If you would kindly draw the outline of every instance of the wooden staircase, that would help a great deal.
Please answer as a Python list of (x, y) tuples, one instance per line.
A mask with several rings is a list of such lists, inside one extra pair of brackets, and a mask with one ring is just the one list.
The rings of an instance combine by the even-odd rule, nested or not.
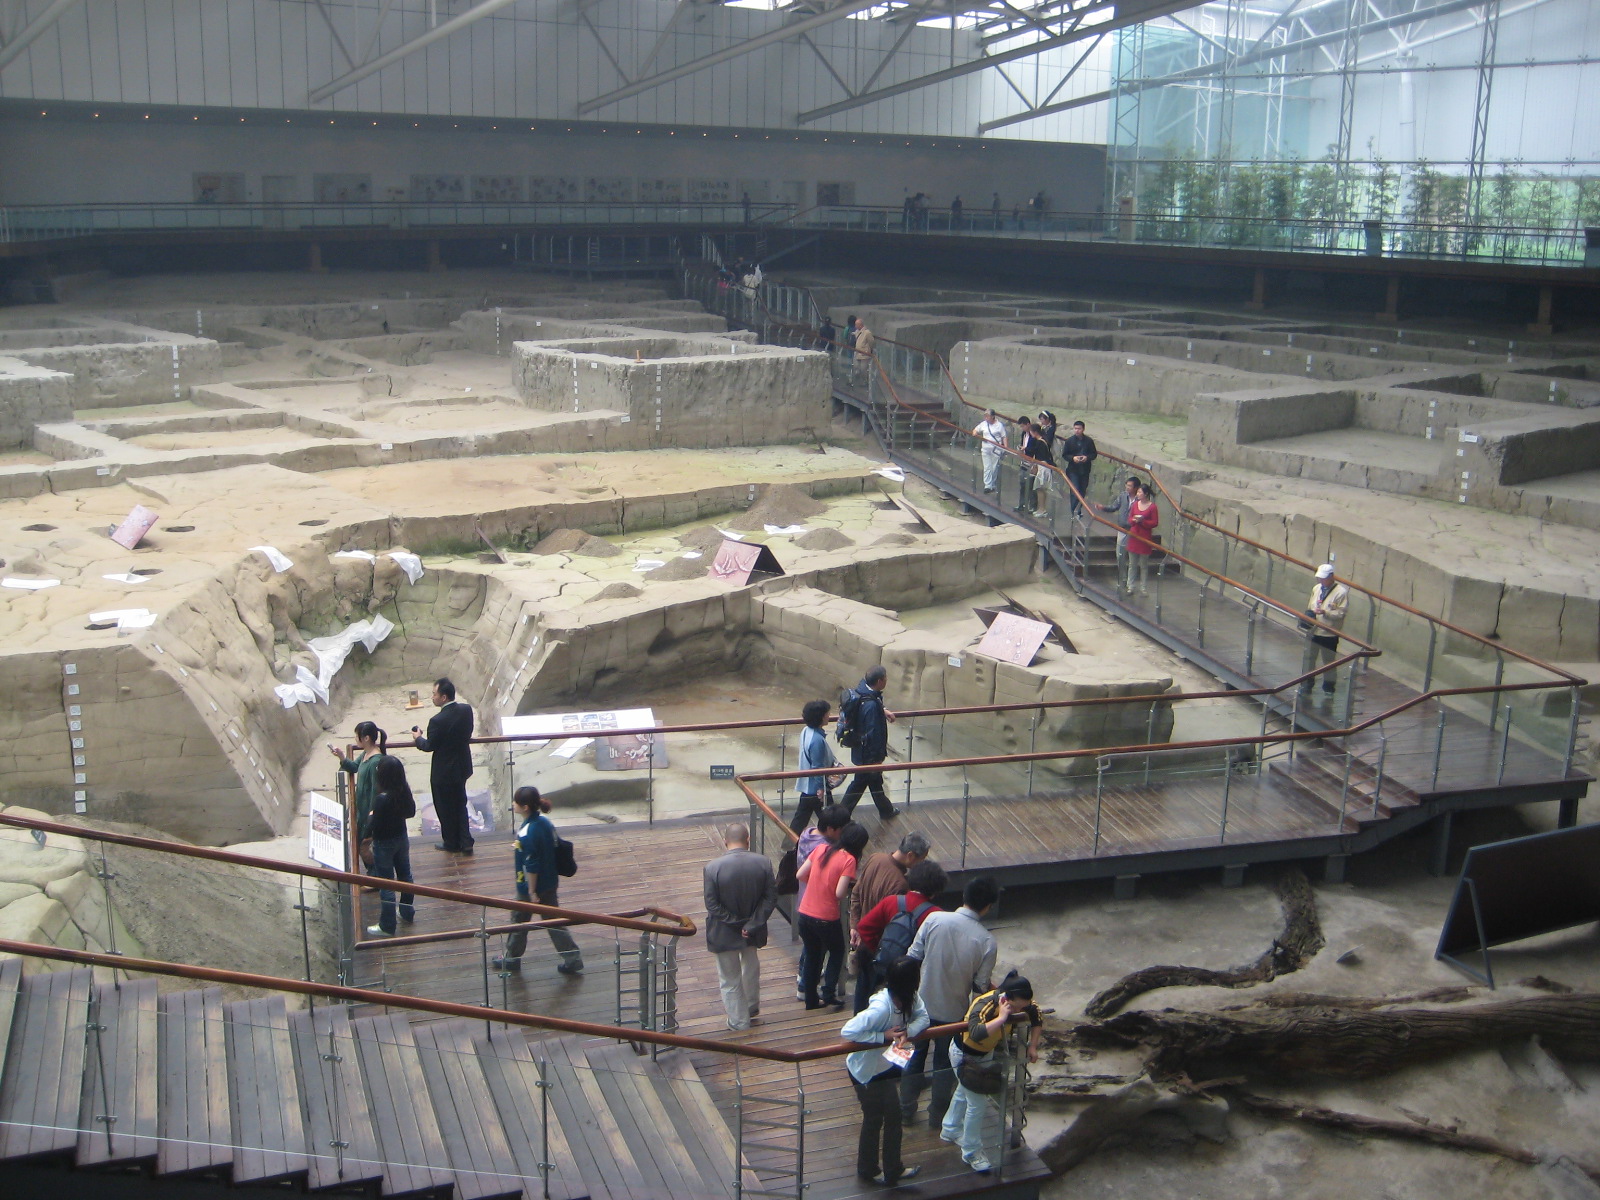
[(158, 994), (155, 981), (97, 982), (89, 968), (22, 973), (19, 959), (0, 967), (0, 1161), (77, 1167), (138, 1169), (160, 1177), (193, 1177), (233, 1187), (258, 1185), (365, 1191), (368, 1195), (454, 1197), (460, 1200), (664, 1200), (669, 1197), (731, 1198), (737, 1158), (731, 1134), (692, 1064), (680, 1054), (653, 1060), (620, 1043), (571, 1036), (530, 1042), (520, 1029), (461, 1019), (413, 1023), (398, 1012), (355, 1017), (342, 1005), (290, 1011), (282, 994), (225, 1003), (218, 988)]
[(1343, 814), (1343, 832), (1356, 833), (1367, 826), (1387, 819), (1398, 811), (1415, 807), (1420, 799), (1416, 792), (1389, 775), (1383, 777), (1380, 785), (1377, 767), (1358, 752), (1348, 756), (1336, 743), (1337, 739), (1319, 739), (1301, 745), (1292, 759), (1276, 758), (1267, 767), (1280, 781), (1315, 799), (1333, 818)]

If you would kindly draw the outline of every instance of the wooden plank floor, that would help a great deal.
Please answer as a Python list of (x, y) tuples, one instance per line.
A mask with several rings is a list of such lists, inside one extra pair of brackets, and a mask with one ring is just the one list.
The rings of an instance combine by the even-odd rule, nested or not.
[[(577, 848), (579, 875), (562, 883), (561, 902), (580, 908), (624, 910), (650, 902), (704, 921), (701, 868), (719, 849), (714, 818), (591, 828), (563, 827)], [(829, 1200), (875, 1193), (854, 1178), (854, 1148), (860, 1113), (841, 1060), (795, 1066), (736, 1060), (724, 1054), (698, 1053), (689, 1056), (730, 1128), (737, 1074), (752, 1091), (791, 1098), (803, 1088), (810, 1114), (806, 1132), (809, 1196)], [(681, 1033), (797, 1049), (835, 1042), (845, 1017), (830, 1011), (808, 1012), (793, 998), (797, 951), (783, 918), (774, 918), (772, 942), (763, 954), (761, 1024), (742, 1034), (729, 1033), (721, 1005), (714, 963), (699, 936), (679, 942), (678, 993)], [(546, 934), (533, 933), (520, 975), (504, 980), (491, 974), (492, 1001), (515, 1009), (606, 1022), (615, 1017), (614, 936), (578, 930), (587, 968), (583, 977), (561, 976)], [(389, 986), (402, 993), (468, 1002), (483, 1001), (481, 955), (476, 941), (363, 951), (363, 970), (383, 969)], [(479, 839), (476, 855), (462, 860), (413, 843), (414, 869), (418, 881), (504, 895), (512, 894), (510, 840), (492, 835)], [(956, 1153), (921, 1124), (906, 1137), (906, 1161), (923, 1165), (921, 1177), (894, 1194), (905, 1197), (980, 1194), (998, 1183), (967, 1170)], [(474, 926), (478, 915), (440, 901), (419, 901), (415, 933)], [(1031, 1177), (1043, 1172), (1030, 1150), (1012, 1154), (1008, 1170)], [(366, 896), (363, 905), (374, 915), (376, 897)]]

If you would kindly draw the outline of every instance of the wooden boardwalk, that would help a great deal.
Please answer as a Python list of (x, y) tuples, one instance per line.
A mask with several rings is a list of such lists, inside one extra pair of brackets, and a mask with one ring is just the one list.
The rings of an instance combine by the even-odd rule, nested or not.
[[(622, 911), (649, 903), (688, 915), (703, 925), (702, 866), (721, 851), (716, 831), (725, 816), (596, 827), (561, 826), (561, 832), (575, 843), (579, 875), (562, 883), (561, 903), (591, 910)], [(854, 1152), (860, 1113), (841, 1058), (795, 1066), (694, 1051), (687, 1057), (711, 1093), (721, 1120), (733, 1128), (739, 1079), (749, 1095), (791, 1098), (803, 1090), (809, 1114), (806, 1127), (807, 1196), (820, 1200), (885, 1194), (855, 1179)], [(807, 1011), (794, 999), (797, 948), (782, 917), (773, 918), (771, 943), (763, 953), (761, 1024), (742, 1034), (727, 1031), (713, 960), (700, 937), (680, 940), (678, 958), (679, 1033), (797, 1050), (834, 1043), (849, 1012)], [(616, 939), (611, 931), (576, 930), (587, 968), (579, 978), (561, 975), (546, 933), (533, 932), (521, 972), (504, 979), (490, 972), (490, 1002), (519, 1010), (607, 1023), (616, 1019)], [(393, 991), (478, 1004), (485, 999), (480, 941), (473, 940), (362, 951), (357, 966), (368, 978), (381, 969)], [(1003, 1181), (976, 1174), (962, 1164), (957, 1153), (920, 1122), (906, 1135), (905, 1161), (922, 1165), (922, 1173), (892, 1194), (908, 1198), (974, 1195), (1046, 1173), (1027, 1149), (1010, 1153)], [(418, 882), (512, 896), (511, 840), (493, 835), (479, 839), (475, 855), (462, 859), (432, 850), (429, 842), (413, 842), (413, 868)], [(437, 901), (423, 901), (412, 933), (477, 926), (479, 913)], [(746, 1162), (756, 1168), (781, 1162), (781, 1149)], [(376, 919), (376, 896), (363, 897), (366, 923)], [(776, 1147), (792, 1147), (790, 1135), (771, 1132), (767, 1140)], [(663, 1064), (687, 1052), (665, 1051)], [(624, 949), (635, 936), (623, 933)]]

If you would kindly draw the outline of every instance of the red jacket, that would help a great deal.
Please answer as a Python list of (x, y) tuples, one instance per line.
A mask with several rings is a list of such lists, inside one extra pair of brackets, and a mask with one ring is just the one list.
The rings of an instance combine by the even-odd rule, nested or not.
[[(887, 925), (899, 912), (899, 902), (903, 897), (906, 901), (906, 911), (914, 914), (918, 908), (932, 899), (915, 892), (887, 896), (860, 918), (857, 928), (861, 948), (869, 954), (875, 953)], [(917, 929), (933, 912), (940, 911), (935, 903), (916, 920)]]
[(1150, 501), (1142, 512), (1136, 510), (1139, 501), (1135, 501), (1129, 512), (1129, 525), (1128, 548), (1130, 553), (1146, 556), (1153, 553), (1154, 545), (1149, 539), (1149, 535), (1159, 526), (1159, 514), (1155, 501)]

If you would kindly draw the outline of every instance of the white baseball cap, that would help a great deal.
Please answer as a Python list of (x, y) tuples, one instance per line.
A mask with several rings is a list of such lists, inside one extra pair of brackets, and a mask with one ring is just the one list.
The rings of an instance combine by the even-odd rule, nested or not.
[(1324, 563), (1317, 568), (1316, 574), (1316, 578), (1321, 579), (1332, 577), (1334, 573), (1334, 568), (1332, 564), (1328, 563)]

